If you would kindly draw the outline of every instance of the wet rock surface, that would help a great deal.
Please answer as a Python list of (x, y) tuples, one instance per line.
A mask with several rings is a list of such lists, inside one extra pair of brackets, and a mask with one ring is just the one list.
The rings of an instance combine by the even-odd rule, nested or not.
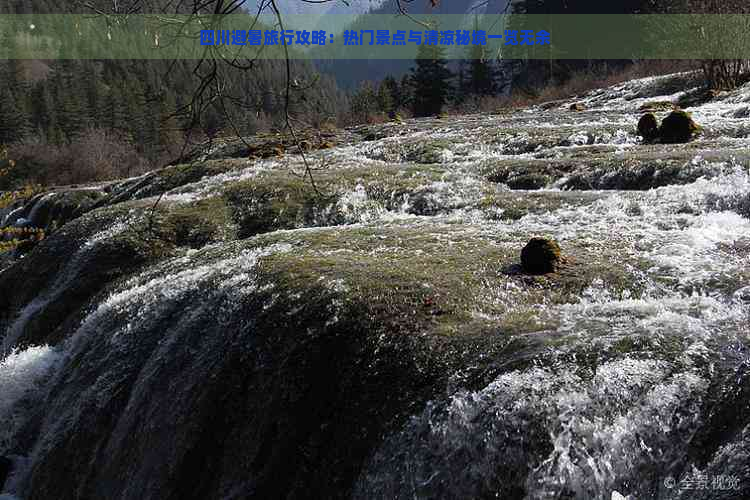
[[(312, 492), (326, 498), (611, 498), (614, 492), (639, 498), (684, 498), (678, 490), (664, 490), (662, 478), (697, 470), (707, 475), (745, 474), (749, 411), (730, 411), (747, 406), (748, 245), (749, 129), (734, 114), (750, 93), (744, 88), (690, 109), (705, 130), (688, 144), (645, 144), (632, 127), (646, 103), (680, 101), (692, 92), (692, 75), (673, 75), (624, 83), (577, 99), (586, 108), (571, 114), (569, 102), (493, 114), (392, 122), (342, 131), (333, 148), (309, 149), (308, 160), (327, 167), (316, 172), (317, 192), (301, 178), (303, 163), (296, 152), (251, 159), (239, 148), (117, 183), (73, 215), (21, 258), (3, 260), (0, 284), (0, 456), (19, 456), (13, 482), (2, 491), (23, 498), (309, 498)], [(552, 273), (528, 274), (519, 263), (519, 251), (536, 235), (548, 235), (563, 249), (566, 262)], [(713, 492), (691, 491), (691, 498), (713, 498)], [(40, 200), (15, 208), (31, 211)], [(745, 490), (727, 490), (726, 499)]]

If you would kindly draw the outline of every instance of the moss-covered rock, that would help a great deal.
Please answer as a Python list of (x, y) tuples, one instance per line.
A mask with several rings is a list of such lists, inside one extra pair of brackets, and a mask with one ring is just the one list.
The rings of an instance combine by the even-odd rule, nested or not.
[(669, 101), (648, 101), (639, 107), (639, 111), (647, 112), (662, 111), (669, 111), (674, 110), (676, 106), (673, 102)]
[(512, 175), (507, 179), (506, 183), (511, 189), (520, 190), (535, 190), (545, 188), (551, 181), (551, 177), (547, 175), (538, 173), (529, 173), (531, 174)]
[(640, 119), (637, 126), (637, 132), (639, 136), (643, 137), (645, 141), (651, 141), (656, 139), (659, 134), (659, 125), (656, 116), (652, 113), (645, 113)]
[(214, 197), (187, 204), (172, 204), (166, 203), (158, 208), (157, 218), (162, 219), (157, 222), (163, 239), (172, 242), (176, 246), (197, 249), (214, 242), (235, 239), (235, 229), (230, 208), (223, 197)]
[[(80, 484), (92, 472), (90, 488), (127, 482), (116, 473), (144, 448), (180, 466), (153, 490), (160, 494), (175, 490), (189, 496), (183, 485), (206, 466), (228, 478), (254, 477), (253, 490), (270, 499), (316, 491), (326, 497), (346, 496), (367, 457), (387, 432), (400, 426), (427, 401), (445, 393), (454, 373), (461, 373), (461, 386), (483, 386), (500, 370), (508, 370), (507, 353), (540, 343), (556, 320), (542, 312), (551, 305), (578, 301), (582, 290), (601, 278), (630, 290), (637, 285), (624, 259), (613, 264), (607, 255), (571, 241), (565, 248), (588, 264), (531, 280), (506, 270), (515, 264), (522, 236), (480, 226), (414, 219), (401, 222), (272, 232), (238, 241), (214, 244), (189, 252), (175, 246), (174, 235), (188, 234), (206, 218), (216, 225), (233, 206), (225, 199), (207, 199), (202, 206), (169, 202), (159, 206), (151, 230), (145, 232), (151, 199), (97, 210), (67, 225), (18, 264), (0, 274), (0, 286), (19, 291), (11, 297), (0, 296), (0, 302), (13, 301), (13, 307), (0, 307), (12, 316), (37, 296), (39, 309), (24, 329), (21, 343), (57, 344), (77, 332), (85, 315), (98, 310), (72, 356), (61, 368), (60, 384), (48, 391), (56, 404), (82, 409), (66, 417), (66, 433), (56, 433), (56, 446), (43, 452), (35, 464), (31, 496), (43, 498), (61, 484)], [(174, 408), (179, 406), (201, 433), (185, 426), (173, 431)], [(98, 451), (121, 436), (128, 437), (103, 459)], [(216, 485), (210, 481), (197, 487), (202, 497), (211, 497)], [(535, 356), (516, 357), (513, 367), (527, 367)], [(279, 482), (277, 478), (294, 476), (294, 482)], [(97, 392), (97, 398), (85, 398), (87, 391)], [(65, 294), (53, 292), (61, 283)]]
[[(284, 155), (285, 149), (282, 143), (274, 142), (271, 142), (248, 147), (248, 158), (252, 159), (265, 158), (280, 157)], [(312, 149), (311, 144), (307, 141), (303, 141), (299, 144), (301, 148), (306, 151)]]
[(487, 218), (511, 221), (517, 220), (529, 214), (543, 214), (553, 212), (560, 209), (587, 206), (604, 197), (604, 194), (578, 191), (547, 191), (543, 192), (533, 191), (529, 192), (515, 191), (498, 191), (487, 195), (480, 200), (478, 207)]
[(555, 272), (560, 266), (562, 258), (560, 248), (556, 241), (548, 238), (532, 238), (526, 246), (522, 249), (521, 256), (521, 261), (524, 271), (530, 274), (545, 274)]
[(563, 166), (559, 168), (553, 161), (522, 158), (498, 161), (480, 168), (479, 172), (488, 182), (505, 184), (512, 189), (521, 189), (530, 190), (543, 188), (555, 180), (564, 176), (573, 167)]
[(333, 197), (317, 193), (303, 179), (284, 173), (277, 173), (267, 176), (260, 176), (256, 178), (232, 184), (226, 191), (224, 195), (233, 213), (233, 217), (237, 224), (239, 239), (278, 229), (290, 229), (312, 225), (320, 212), (333, 201)]
[(701, 129), (699, 125), (695, 123), (690, 114), (685, 111), (680, 110), (671, 112), (663, 121), (658, 131), (658, 136), (662, 143), (685, 143), (690, 141)]

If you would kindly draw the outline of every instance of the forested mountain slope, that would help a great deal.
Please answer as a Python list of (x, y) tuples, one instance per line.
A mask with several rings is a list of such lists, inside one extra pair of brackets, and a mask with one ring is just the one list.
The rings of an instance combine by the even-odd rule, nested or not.
[[(210, 64), (196, 70), (196, 62), (108, 60), (102, 61), (71, 60), (19, 61), (0, 61), (0, 144), (30, 143), (57, 146), (78, 142), (92, 130), (105, 130), (109, 136), (133, 145), (146, 161), (157, 164), (167, 160), (182, 143), (187, 130), (192, 131), (192, 139), (199, 139), (229, 131), (252, 135), (256, 131), (283, 127), (286, 73), (284, 61), (257, 61), (248, 72), (220, 66), (225, 98), (205, 105), (197, 120), (191, 107), (201, 76), (210, 71)], [(346, 107), (346, 99), (332, 78), (317, 75), (313, 67), (305, 61), (295, 61), (292, 66), (293, 78), (306, 84), (292, 92), (292, 108), (297, 118), (314, 125), (328, 121), (334, 123)], [(78, 10), (77, 3), (55, 0), (3, 2), (0, 13), (70, 12)], [(16, 42), (6, 33), (2, 41), (4, 47), (12, 47)]]

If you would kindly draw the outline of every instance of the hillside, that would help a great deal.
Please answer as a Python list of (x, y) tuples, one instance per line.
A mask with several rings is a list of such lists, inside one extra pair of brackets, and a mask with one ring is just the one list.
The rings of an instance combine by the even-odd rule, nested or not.
[[(7, 209), (0, 218), (4, 226), (48, 229), (48, 237), (5, 258), (0, 275), (0, 297), (0, 455), (12, 470), (0, 491), (21, 498), (217, 499), (222, 498), (530, 498), (731, 499), (748, 497), (750, 379), (747, 370), (750, 305), (750, 164), (747, 121), (750, 85), (700, 101), (697, 75), (679, 74), (631, 81), (564, 101), (498, 113), (394, 122), (330, 132), (327, 148), (309, 152), (320, 193), (299, 176), (303, 160), (294, 150), (281, 157), (258, 158), (264, 142), (219, 144), (205, 157), (117, 183), (60, 189)], [(676, 103), (687, 108), (704, 129), (688, 144), (644, 143), (634, 130), (644, 109), (664, 118)], [(555, 238), (564, 256), (554, 272), (535, 276), (520, 265), (521, 251), (533, 236)], [(719, 489), (669, 490), (670, 482), (694, 473), (740, 479)]]
[[(54, 168), (76, 171), (62, 151), (72, 145), (98, 142), (96, 149), (120, 151), (130, 149), (132, 154), (116, 172), (101, 172), (101, 178), (122, 177), (163, 165), (180, 156), (186, 144), (203, 143), (206, 139), (238, 132), (245, 135), (285, 128), (285, 61), (257, 60), (247, 72), (220, 62), (215, 73), (217, 77), (208, 90), (199, 95), (197, 91), (214, 72), (212, 63), (198, 65), (196, 61), (142, 60), (40, 60), (30, 61), (0, 60), (0, 145), (28, 145), (16, 148), (15, 159), (24, 165), (26, 173), (20, 178), (0, 178), (0, 189), (14, 188), (19, 183), (82, 182), (75, 176), (55, 175)], [(305, 82), (305, 86), (292, 91), (290, 108), (296, 119), (313, 126), (338, 123), (347, 109), (347, 99), (333, 78), (320, 74), (307, 61), (294, 61), (291, 67), (293, 80)], [(70, 2), (45, 0), (38, 2), (17, 1), (0, 6), (0, 12), (21, 13), (67, 12), (74, 8)], [(6, 32), (2, 37), (3, 48), (12, 51), (17, 41)], [(223, 90), (219, 97), (214, 90), (217, 86)]]

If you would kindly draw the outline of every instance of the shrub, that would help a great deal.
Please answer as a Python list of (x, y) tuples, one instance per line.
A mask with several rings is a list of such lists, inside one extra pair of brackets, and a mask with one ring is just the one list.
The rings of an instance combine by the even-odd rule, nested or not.
[(20, 144), (12, 147), (11, 152), (18, 165), (23, 166), (12, 179), (13, 187), (26, 184), (57, 185), (76, 184), (110, 180), (138, 175), (158, 166), (163, 159), (151, 161), (139, 154), (124, 136), (115, 132), (102, 129), (89, 129), (75, 143), (66, 145), (40, 144)]

